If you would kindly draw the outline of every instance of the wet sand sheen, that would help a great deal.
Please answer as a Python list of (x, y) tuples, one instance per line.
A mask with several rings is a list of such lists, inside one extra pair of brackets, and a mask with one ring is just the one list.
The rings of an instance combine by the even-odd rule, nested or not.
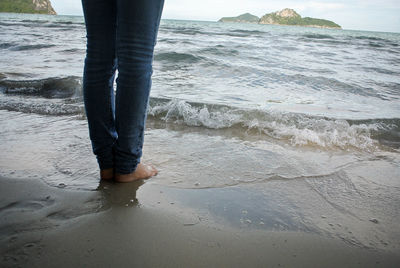
[[(213, 223), (211, 219), (197, 217), (196, 210), (179, 208), (170, 209), (169, 200), (160, 197), (160, 187), (154, 184), (145, 184), (136, 192), (140, 183), (123, 186), (111, 183), (102, 184), (96, 192), (67, 190), (50, 187), (37, 180), (15, 179), (0, 178), (1, 186), (1, 243), (2, 267), (9, 267), (17, 265), (33, 267), (73, 267), (77, 266), (92, 267), (124, 266), (147, 267), (267, 267), (308, 267), (312, 266), (337, 267), (394, 267), (400, 260), (398, 255), (357, 248), (337, 240), (324, 238), (314, 234), (287, 231), (281, 232), (240, 229)], [(159, 207), (152, 206), (150, 201), (161, 203)], [(143, 202), (138, 196), (147, 196)]]

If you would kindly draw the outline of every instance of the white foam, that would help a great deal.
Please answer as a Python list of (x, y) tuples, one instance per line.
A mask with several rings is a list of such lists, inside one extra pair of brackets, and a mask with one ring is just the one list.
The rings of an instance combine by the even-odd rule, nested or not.
[(155, 106), (149, 109), (149, 114), (156, 116), (160, 114), (166, 114), (161, 118), (166, 121), (171, 121), (175, 120), (177, 122), (182, 121), (186, 124), (190, 126), (204, 126), (209, 128), (218, 129), (223, 128), (230, 127), (235, 124), (240, 122), (242, 115), (229, 112), (229, 110), (225, 111), (212, 111), (211, 113), (205, 104), (202, 108), (198, 107), (194, 107), (188, 103), (182, 100), (173, 100), (167, 103)]
[(228, 128), (235, 125), (243, 127), (245, 131), (252, 129), (256, 129), (260, 132), (272, 138), (283, 140), (287, 140), (292, 146), (316, 146), (326, 148), (336, 148), (347, 150), (354, 148), (364, 150), (375, 150), (379, 142), (371, 137), (371, 131), (378, 131), (381, 127), (378, 123), (362, 124), (355, 124), (351, 125), (348, 121), (310, 116), (299, 114), (259, 110), (242, 110), (231, 107), (207, 105), (192, 105), (182, 100), (172, 100), (168, 102), (159, 104), (149, 109), (149, 114), (167, 122), (171, 122), (185, 124), (191, 126), (202, 126), (214, 129)]

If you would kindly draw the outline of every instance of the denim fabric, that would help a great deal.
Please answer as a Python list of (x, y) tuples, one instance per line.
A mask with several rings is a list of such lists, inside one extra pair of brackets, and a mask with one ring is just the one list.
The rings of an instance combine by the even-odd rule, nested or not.
[[(115, 168), (115, 173), (126, 174), (133, 172), (140, 161), (142, 153), (143, 139), (151, 82), (153, 54), (164, 0), (82, 0), (87, 33), (87, 50), (83, 78), (83, 95), (90, 136), (93, 152), (96, 156), (100, 169)], [(113, 83), (117, 69), (118, 71), (116, 95), (114, 94)]]

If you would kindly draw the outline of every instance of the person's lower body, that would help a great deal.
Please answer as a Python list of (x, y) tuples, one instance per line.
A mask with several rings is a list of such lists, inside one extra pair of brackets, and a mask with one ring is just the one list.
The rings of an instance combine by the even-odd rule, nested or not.
[[(97, 158), (102, 178), (120, 177), (120, 181), (130, 181), (129, 176), (142, 169), (143, 165), (139, 164), (142, 155), (143, 139), (151, 82), (153, 54), (164, 0), (82, 0), (87, 33), (87, 51), (83, 79), (83, 94), (93, 152)], [(118, 70), (118, 76), (116, 80), (117, 87), (115, 96), (113, 85), (116, 70)]]

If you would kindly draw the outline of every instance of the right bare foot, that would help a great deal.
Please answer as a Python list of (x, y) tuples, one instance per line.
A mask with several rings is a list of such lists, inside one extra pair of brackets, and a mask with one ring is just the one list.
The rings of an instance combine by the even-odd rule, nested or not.
[(139, 163), (137, 166), (135, 171), (129, 174), (122, 174), (116, 173), (113, 179), (117, 182), (131, 182), (137, 180), (143, 179), (147, 179), (153, 176), (157, 175), (158, 172), (157, 169), (150, 165)]

